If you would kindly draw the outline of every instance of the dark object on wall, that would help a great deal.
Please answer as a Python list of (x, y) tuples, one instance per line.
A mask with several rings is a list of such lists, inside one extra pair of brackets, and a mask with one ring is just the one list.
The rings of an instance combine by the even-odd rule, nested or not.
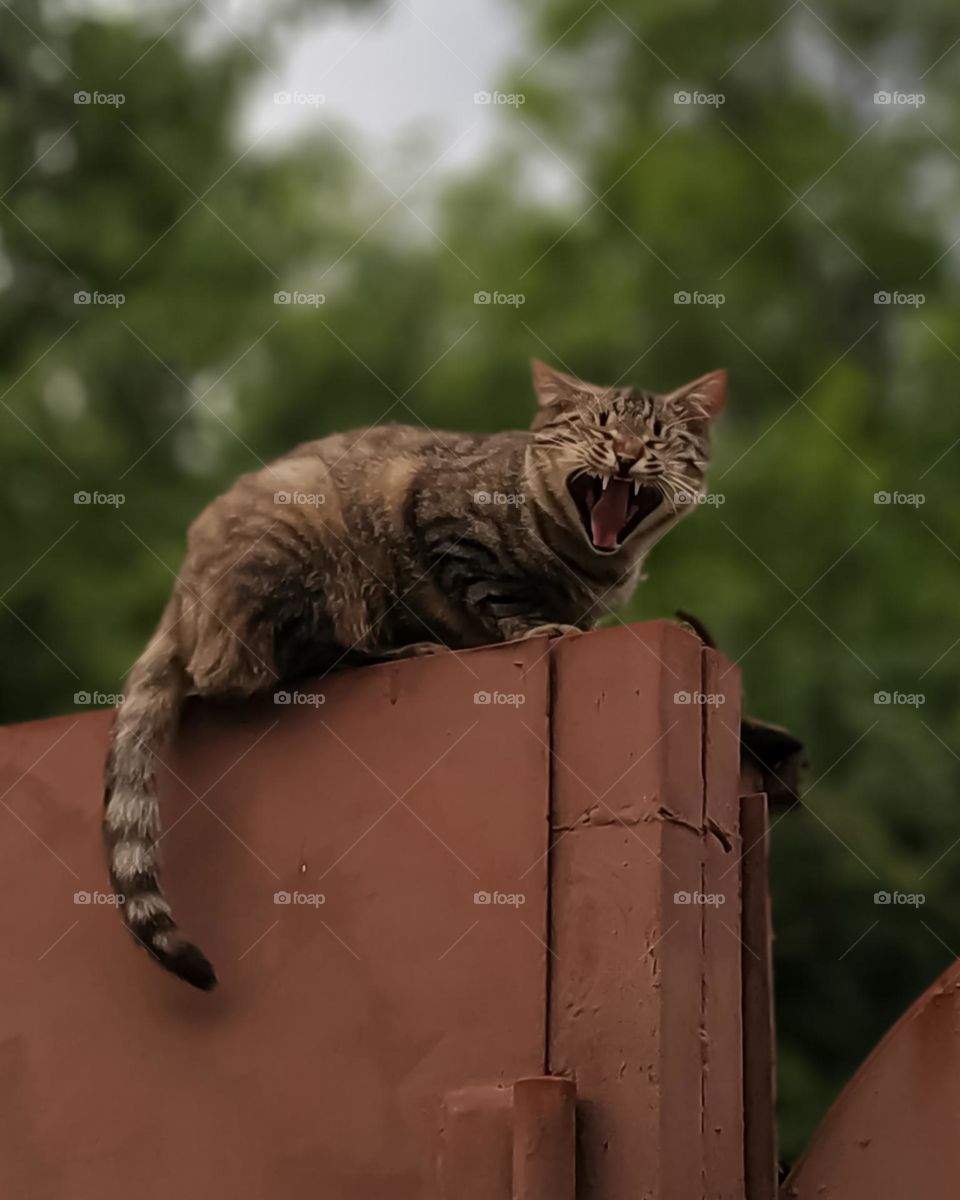
[(766, 723), (750, 717), (743, 717), (741, 724), (741, 763), (743, 770), (751, 769), (754, 773), (758, 787), (767, 797), (769, 808), (778, 813), (792, 809), (801, 804), (802, 778), (807, 766), (804, 746), (796, 737), (783, 727)]
[[(801, 781), (808, 764), (803, 743), (787, 729), (744, 715), (741, 719), (741, 768), (745, 775), (749, 774), (757, 792), (765, 793), (770, 810), (777, 813), (794, 808), (801, 803)], [(698, 617), (679, 609), (676, 617), (692, 628), (706, 646), (716, 650), (716, 640)]]

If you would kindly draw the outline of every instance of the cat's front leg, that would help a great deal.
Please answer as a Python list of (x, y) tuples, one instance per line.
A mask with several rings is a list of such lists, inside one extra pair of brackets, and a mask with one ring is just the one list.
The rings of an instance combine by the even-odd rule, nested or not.
[(528, 582), (501, 577), (495, 580), (478, 580), (467, 589), (464, 605), (477, 616), (488, 631), (495, 632), (499, 641), (506, 641), (543, 636), (563, 636), (581, 632), (592, 623), (585, 620), (583, 626), (550, 619), (554, 614), (569, 611), (570, 605), (561, 597), (532, 595)]

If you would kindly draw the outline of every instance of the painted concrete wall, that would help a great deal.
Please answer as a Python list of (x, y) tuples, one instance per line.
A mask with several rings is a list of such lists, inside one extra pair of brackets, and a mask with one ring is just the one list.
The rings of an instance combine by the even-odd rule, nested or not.
[[(101, 1197), (364, 1200), (507, 1200), (519, 1164), (516, 1129), (539, 1127), (511, 1111), (513, 1082), (550, 1073), (576, 1082), (578, 1197), (736, 1198), (743, 1195), (738, 679), (720, 657), (678, 627), (657, 621), (550, 643), (540, 640), (366, 668), (302, 687), (289, 703), (191, 706), (163, 777), (165, 880), (181, 926), (214, 960), (222, 984), (214, 994), (196, 993), (163, 973), (129, 940), (109, 902), (99, 837), (102, 760), (111, 713), (66, 717), (0, 730), (0, 947), (0, 1195), (52, 1200)], [(567, 1101), (534, 1086), (562, 1139), (569, 1134)], [(531, 1163), (523, 1188), (557, 1177)], [(565, 1170), (565, 1147), (545, 1148)]]

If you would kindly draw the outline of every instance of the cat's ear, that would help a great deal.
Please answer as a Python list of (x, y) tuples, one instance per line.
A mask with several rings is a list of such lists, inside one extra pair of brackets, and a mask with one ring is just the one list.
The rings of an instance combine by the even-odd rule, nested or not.
[(663, 403), (691, 419), (699, 419), (707, 423), (712, 422), (723, 410), (726, 402), (728, 389), (728, 378), (726, 369), (719, 369), (704, 375), (663, 397)]
[(590, 387), (572, 376), (549, 366), (535, 357), (531, 362), (533, 385), (541, 409), (565, 402), (572, 402)]

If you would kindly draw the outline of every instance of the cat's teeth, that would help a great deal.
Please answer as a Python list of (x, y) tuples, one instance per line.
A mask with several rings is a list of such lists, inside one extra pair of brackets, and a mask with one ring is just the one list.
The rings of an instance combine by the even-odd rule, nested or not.
[(606, 490), (609, 484), (610, 480), (610, 476), (601, 476), (601, 484), (602, 490)]
[(638, 496), (641, 488), (641, 484), (639, 480), (633, 480), (634, 496)]

